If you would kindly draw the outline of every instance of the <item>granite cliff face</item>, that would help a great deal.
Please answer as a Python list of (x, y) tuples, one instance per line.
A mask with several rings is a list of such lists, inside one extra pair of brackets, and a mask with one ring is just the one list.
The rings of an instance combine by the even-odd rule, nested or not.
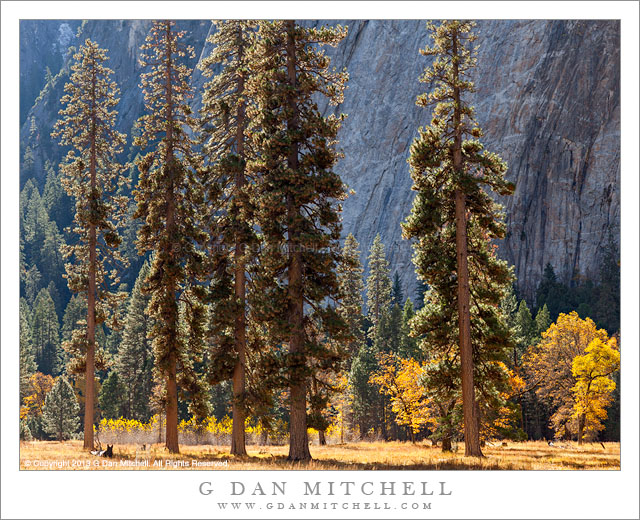
[(484, 129), (488, 148), (501, 154), (509, 164), (509, 177), (516, 185), (515, 194), (504, 201), (509, 233), (502, 248), (503, 256), (513, 264), (526, 295), (531, 296), (547, 262), (551, 263), (566, 283), (574, 277), (596, 278), (601, 258), (601, 252), (610, 231), (617, 237), (620, 231), (620, 82), (619, 27), (618, 22), (590, 21), (516, 22), (490, 22), (482, 26), (487, 43), (481, 49), (478, 60), (476, 103), (479, 121)]
[[(487, 149), (499, 153), (509, 164), (508, 178), (516, 184), (515, 195), (504, 200), (509, 233), (500, 247), (501, 255), (515, 266), (519, 287), (531, 299), (546, 263), (550, 263), (565, 282), (577, 277), (595, 279), (608, 233), (620, 236), (620, 98), (619, 23), (615, 21), (481, 21), (477, 27), (479, 51), (474, 102)], [(336, 22), (349, 26), (349, 36), (336, 48), (327, 50), (337, 68), (346, 67), (351, 76), (343, 104), (335, 110), (348, 114), (339, 139), (345, 155), (337, 169), (354, 193), (344, 204), (344, 233), (353, 232), (362, 246), (363, 262), (377, 232), (381, 234), (393, 269), (398, 271), (407, 294), (413, 294), (416, 284), (409, 244), (401, 238), (400, 223), (410, 211), (413, 196), (406, 158), (418, 127), (429, 123), (431, 113), (415, 105), (415, 97), (427, 88), (416, 80), (429, 61), (418, 52), (429, 41), (423, 21), (361, 20)], [(139, 67), (135, 59), (150, 23), (145, 21), (89, 21), (83, 25), (80, 41), (89, 36), (108, 50), (122, 94), (118, 124), (128, 135), (143, 106), (138, 85)], [(66, 73), (61, 59), (62, 74), (54, 85), (49, 85), (21, 121), (22, 153), (28, 144), (34, 152), (33, 169), (21, 172), (22, 179), (32, 176), (43, 182), (42, 166), (46, 158), (57, 164), (62, 153), (48, 135), (56, 117)], [(38, 71), (38, 62), (54, 63), (61, 44), (36, 46), (31, 43), (68, 34), (61, 21), (23, 21), (21, 27), (21, 60), (29, 65), (21, 76), (21, 100), (35, 99), (44, 79), (44, 66)], [(196, 60), (208, 53), (205, 40), (212, 27), (209, 21), (180, 21), (196, 51)], [(200, 87), (203, 78), (196, 72), (193, 82)], [(77, 46), (75, 35), (67, 44)], [(38, 131), (33, 132), (32, 118)]]

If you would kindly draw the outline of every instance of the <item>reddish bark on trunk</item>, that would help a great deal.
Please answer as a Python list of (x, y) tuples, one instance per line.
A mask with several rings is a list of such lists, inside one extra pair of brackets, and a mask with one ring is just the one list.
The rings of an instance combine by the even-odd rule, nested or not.
[[(473, 373), (474, 364), (471, 340), (470, 317), (470, 297), (467, 242), (466, 199), (464, 192), (458, 188), (455, 192), (457, 272), (457, 285), (459, 334), (461, 369), (463, 407), (465, 450), (465, 456), (482, 456), (479, 439), (478, 423), (476, 419)], [(462, 161), (461, 100), (459, 87), (454, 86), (454, 124), (455, 130), (453, 156), (453, 163), (455, 174), (461, 175), (463, 167)], [(457, 35), (453, 34), (452, 51), (453, 56), (457, 56), (458, 50)], [(454, 59), (453, 63), (454, 79), (456, 83), (459, 79), (458, 64)]]
[[(289, 265), (288, 274), (289, 322), (291, 329), (289, 344), (289, 351), (296, 363), (295, 371), (299, 360), (303, 366), (306, 362), (304, 352), (302, 256), (299, 245), (299, 232), (297, 222), (300, 210), (296, 206), (292, 196), (288, 196), (287, 201)], [(290, 385), (290, 439), (289, 460), (300, 461), (307, 461), (311, 459), (308, 443), (306, 407), (306, 380), (298, 374), (292, 373)], [(299, 127), (298, 109), (294, 97), (296, 85), (296, 59), (294, 31), (294, 21), (286, 21), (287, 35), (286, 49), (287, 59), (287, 72), (291, 91), (289, 95), (289, 103), (290, 115), (287, 121), (288, 131), (296, 131)], [(298, 169), (298, 144), (294, 141), (290, 146), (287, 162), (290, 169), (294, 171)]]
[[(238, 358), (232, 375), (233, 393), (232, 418), (233, 417), (231, 451), (231, 455), (247, 455), (245, 443), (245, 431), (246, 411), (244, 401), (245, 396), (246, 332), (245, 298), (246, 294), (244, 253), (243, 244), (240, 239), (236, 236), (235, 247), (235, 297), (241, 309), (236, 317), (234, 325), (235, 344)], [(245, 184), (244, 165), (245, 154), (244, 147), (244, 132), (246, 103), (242, 102), (238, 108), (236, 138), (237, 153), (242, 162), (243, 168), (238, 170), (235, 177), (236, 194), (239, 196)], [(237, 88), (239, 93), (244, 92), (244, 76), (240, 73), (237, 80)], [(242, 59), (243, 55), (242, 36), (242, 29), (239, 28), (239, 40), (238, 59)]]
[[(166, 116), (166, 166), (169, 170), (170, 180), (167, 191), (166, 232), (167, 237), (166, 244), (169, 260), (172, 264), (174, 260), (173, 243), (171, 238), (174, 234), (175, 229), (175, 198), (173, 182), (174, 165), (173, 120), (172, 77), (173, 65), (171, 55), (172, 42), (170, 22), (166, 21), (166, 37), (167, 41), (166, 52), (166, 93), (167, 97)], [(172, 453), (179, 453), (178, 434), (177, 371), (177, 361), (174, 346), (169, 356), (169, 364), (166, 375), (167, 386), (166, 393), (166, 435), (165, 444), (167, 449)], [(170, 318), (174, 320), (172, 327), (174, 334), (173, 343), (177, 342), (178, 318), (177, 308)], [(166, 288), (172, 298), (175, 298), (176, 290), (175, 283), (171, 283)]]
[(89, 227), (89, 259), (87, 303), (87, 349), (85, 363), (85, 403), (84, 426), (84, 438), (83, 447), (90, 450), (94, 449), (94, 438), (93, 431), (95, 400), (95, 357), (96, 301), (97, 240), (96, 227), (93, 223), (93, 211), (95, 211), (96, 169), (97, 165), (96, 156), (96, 91), (95, 60), (93, 60), (92, 85), (92, 96), (90, 142), (90, 193), (89, 200), (91, 220)]

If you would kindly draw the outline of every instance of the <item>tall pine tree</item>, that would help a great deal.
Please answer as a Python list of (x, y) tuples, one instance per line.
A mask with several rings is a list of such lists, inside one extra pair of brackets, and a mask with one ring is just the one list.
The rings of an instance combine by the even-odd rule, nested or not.
[(228, 377), (217, 368), (233, 364), (232, 378), (233, 382), (233, 417), (231, 455), (246, 455), (245, 438), (246, 405), (247, 323), (246, 293), (247, 289), (247, 265), (255, 255), (257, 239), (254, 229), (254, 180), (248, 174), (246, 166), (252, 155), (251, 142), (247, 137), (250, 121), (247, 111), (250, 100), (246, 87), (251, 69), (251, 48), (256, 38), (257, 22), (232, 20), (214, 22), (218, 30), (206, 40), (214, 46), (212, 53), (199, 64), (204, 76), (211, 77), (216, 67), (223, 67), (205, 86), (201, 111), (201, 124), (205, 139), (204, 154), (209, 166), (207, 182), (209, 203), (213, 211), (210, 222), (212, 239), (209, 256), (212, 262), (212, 328), (216, 349), (209, 364), (216, 369), (215, 382)]
[(546, 305), (550, 314), (550, 318), (553, 320), (557, 318), (560, 312), (569, 312), (570, 308), (566, 306), (567, 288), (562, 285), (558, 280), (552, 265), (548, 262), (544, 269), (542, 278), (538, 286), (536, 293), (536, 306), (539, 308)]
[(21, 405), (23, 399), (28, 395), (30, 388), (30, 378), (36, 371), (36, 366), (33, 346), (31, 326), (30, 320), (31, 316), (31, 312), (25, 299), (20, 297), (19, 308), (19, 345), (20, 349), (19, 370), (19, 381), (20, 397)]
[(35, 302), (36, 297), (39, 291), (42, 287), (42, 277), (36, 265), (34, 264), (29, 269), (25, 269), (24, 274), (24, 296), (28, 304), (33, 305)]
[(55, 309), (54, 303), (47, 289), (41, 289), (35, 300), (33, 308), (31, 330), (36, 363), (40, 372), (51, 375), (58, 375), (62, 370), (62, 352), (60, 344), (60, 337), (59, 324)]
[(124, 411), (127, 418), (131, 418), (144, 422), (148, 421), (151, 416), (151, 403), (153, 383), (153, 372), (154, 360), (151, 342), (148, 338), (152, 323), (145, 314), (151, 297), (143, 291), (143, 285), (149, 275), (150, 269), (149, 261), (145, 261), (135, 283), (128, 303), (127, 312), (124, 319), (124, 328), (116, 360), (116, 369), (124, 387)]
[(120, 379), (116, 370), (111, 370), (100, 388), (99, 397), (100, 409), (103, 417), (110, 419), (116, 419), (122, 416), (125, 406), (125, 387)]
[(367, 303), (368, 315), (373, 325), (373, 329), (371, 332), (372, 339), (375, 338), (377, 327), (383, 313), (389, 310), (392, 300), (393, 294), (389, 268), (389, 264), (385, 256), (384, 245), (381, 240), (380, 234), (377, 234), (370, 249), (368, 260), (368, 265), (369, 275), (367, 279)]
[(602, 263), (600, 269), (600, 284), (598, 288), (598, 300), (595, 304), (595, 310), (598, 323), (609, 331), (610, 335), (618, 332), (620, 328), (620, 256), (619, 249), (615, 241), (612, 233), (610, 231), (604, 251)]
[[(505, 229), (500, 208), (483, 189), (483, 184), (501, 196), (511, 194), (514, 187), (504, 179), (506, 165), (497, 155), (485, 151), (478, 139), (483, 134), (473, 119), (473, 108), (467, 103), (467, 96), (474, 88), (469, 76), (476, 62), (474, 45), (473, 22), (445, 21), (439, 25), (427, 24), (433, 38), (433, 47), (426, 47), (421, 54), (435, 57), (431, 67), (426, 69), (420, 80), (433, 86), (432, 91), (417, 98), (417, 105), (425, 107), (433, 106), (433, 118), (430, 126), (419, 131), (420, 135), (412, 144), (409, 162), (417, 196), (410, 216), (404, 226), (404, 237), (415, 239), (415, 261), (418, 273), (431, 287), (432, 306), (424, 312), (420, 332), (428, 332), (439, 337), (431, 339), (445, 348), (450, 348), (452, 323), (457, 325), (464, 419), (465, 455), (481, 456), (478, 415), (474, 389), (474, 365), (480, 364), (480, 352), (492, 350), (491, 343), (497, 355), (509, 335), (494, 306), (500, 302), (505, 285), (511, 281), (511, 272), (505, 263), (497, 260), (490, 241), (504, 237)], [(437, 335), (431, 327), (436, 323), (443, 330)], [(471, 312), (475, 318), (472, 331)], [(448, 317), (453, 321), (444, 327)], [(451, 309), (458, 309), (452, 316)]]
[(363, 293), (364, 289), (363, 278), (363, 269), (360, 258), (359, 244), (351, 232), (345, 239), (341, 260), (337, 268), (341, 299), (337, 309), (346, 323), (351, 336), (346, 345), (348, 356), (348, 365), (357, 353), (364, 342), (363, 325)]
[(542, 333), (546, 331), (552, 322), (549, 311), (545, 303), (538, 311), (535, 318), (536, 338), (536, 343), (540, 341), (540, 337)]
[(402, 318), (402, 329), (399, 350), (400, 356), (406, 359), (412, 358), (421, 363), (424, 359), (423, 354), (418, 347), (417, 339), (411, 336), (411, 321), (415, 314), (414, 306), (411, 300), (408, 297), (403, 307)]
[(352, 409), (355, 421), (359, 427), (360, 437), (364, 438), (377, 429), (381, 431), (380, 411), (382, 404), (382, 398), (376, 386), (369, 383), (370, 376), (379, 369), (379, 366), (373, 346), (364, 342), (356, 354), (351, 364), (349, 379), (352, 395)]
[(398, 271), (395, 271), (393, 278), (393, 286), (392, 290), (393, 294), (393, 304), (398, 304), (401, 308), (404, 304), (404, 296), (401, 283), (400, 278)]
[(363, 293), (364, 289), (363, 274), (363, 269), (360, 259), (359, 243), (351, 232), (346, 238), (343, 246), (341, 259), (337, 269), (340, 294), (340, 302), (338, 306), (338, 311), (345, 322), (349, 335), (344, 346), (346, 356), (343, 366), (344, 375), (343, 394), (339, 401), (341, 408), (342, 425), (341, 430), (341, 438), (344, 439), (344, 424), (346, 420), (349, 430), (353, 429), (354, 416), (351, 401), (349, 397), (350, 388), (346, 383), (351, 371), (352, 363), (362, 347), (365, 343), (365, 338), (363, 326)]
[[(260, 128), (255, 137), (260, 156), (251, 168), (261, 173), (259, 222), (266, 243), (260, 259), (264, 284), (260, 309), (274, 339), (288, 347), (285, 376), (290, 390), (290, 460), (310, 460), (307, 432), (306, 399), (313, 364), (309, 358), (322, 359), (325, 370), (341, 361), (325, 338), (335, 339), (344, 325), (334, 307), (325, 303), (339, 294), (335, 268), (340, 255), (336, 247), (340, 234), (339, 201), (345, 197), (345, 188), (340, 178), (333, 170), (339, 155), (335, 148), (342, 117), (323, 116), (317, 105), (320, 95), (335, 105), (341, 101), (347, 74), (329, 70), (330, 59), (319, 50), (322, 45), (336, 46), (345, 36), (346, 30), (341, 27), (306, 28), (287, 21), (261, 22), (255, 67), (256, 79), (249, 87), (258, 102), (257, 122)], [(312, 328), (320, 331), (318, 342), (306, 332)], [(315, 322), (314, 328), (307, 325), (309, 321)]]
[(95, 391), (96, 327), (107, 319), (111, 309), (124, 295), (110, 292), (110, 286), (118, 281), (116, 266), (124, 262), (118, 250), (121, 240), (117, 232), (126, 208), (127, 198), (116, 193), (126, 178), (122, 175), (124, 168), (116, 159), (123, 150), (127, 137), (115, 130), (119, 89), (111, 78), (113, 71), (104, 65), (107, 60), (106, 51), (88, 38), (74, 56), (75, 63), (71, 67), (70, 81), (65, 86), (65, 95), (60, 101), (64, 105), (52, 136), (60, 138), (60, 145), (71, 147), (61, 167), (63, 185), (68, 195), (75, 198), (74, 232), (80, 237), (77, 243), (63, 248), (65, 256), (74, 258), (74, 262), (66, 264), (68, 286), (73, 292), (86, 294), (87, 302), (86, 331), (84, 337), (76, 336), (69, 349), (75, 357), (70, 369), (74, 372), (84, 372), (85, 381), (84, 449), (93, 449), (93, 432)]
[(195, 323), (204, 319), (199, 302), (203, 296), (196, 282), (198, 278), (203, 279), (206, 271), (202, 246), (208, 237), (199, 220), (204, 211), (204, 196), (197, 157), (193, 152), (193, 140), (188, 129), (193, 126), (189, 104), (192, 94), (188, 81), (191, 71), (184, 62), (186, 56), (193, 57), (193, 49), (183, 43), (185, 32), (176, 30), (174, 21), (154, 21), (143, 46), (141, 62), (145, 71), (140, 77), (146, 112), (138, 121), (140, 135), (135, 138), (134, 144), (147, 152), (138, 160), (139, 180), (135, 193), (137, 207), (134, 217), (144, 220), (137, 237), (139, 252), (154, 251), (150, 272), (145, 282), (145, 290), (151, 294), (148, 313), (153, 321), (151, 335), (158, 374), (163, 383), (163, 394), (166, 413), (166, 448), (173, 453), (178, 453), (178, 375), (184, 388), (191, 387), (192, 394), (197, 395), (197, 387), (201, 382), (194, 373), (192, 355), (198, 353), (189, 352), (187, 338), (181, 337), (179, 326), (179, 300), (189, 301), (189, 309), (196, 311), (188, 316)]
[(63, 376), (59, 376), (56, 380), (51, 390), (47, 393), (43, 409), (43, 426), (45, 431), (53, 436), (56, 440), (61, 441), (68, 438), (77, 431), (79, 425), (78, 414), (80, 410), (74, 391), (68, 381)]

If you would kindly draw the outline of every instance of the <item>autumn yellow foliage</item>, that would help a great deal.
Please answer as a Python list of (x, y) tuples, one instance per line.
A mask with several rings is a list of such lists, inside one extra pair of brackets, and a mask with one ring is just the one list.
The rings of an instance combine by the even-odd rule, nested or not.
[(53, 386), (54, 380), (52, 376), (37, 372), (31, 376), (29, 383), (31, 394), (24, 398), (24, 403), (20, 410), (20, 418), (22, 419), (30, 415), (33, 416), (41, 416), (47, 394)]
[(609, 339), (606, 331), (598, 328), (590, 318), (581, 319), (575, 311), (568, 314), (560, 314), (557, 320), (542, 335), (542, 340), (536, 345), (530, 348), (525, 357), (524, 364), (530, 386), (535, 387), (539, 398), (551, 404), (555, 410), (550, 422), (558, 437), (576, 435), (580, 444), (584, 434), (592, 434), (600, 430), (602, 421), (606, 416), (606, 407), (610, 402), (611, 393), (615, 387), (615, 383), (608, 377), (619, 368), (619, 352), (614, 338)]
[(419, 383), (424, 367), (412, 358), (408, 359), (399, 358), (391, 354), (386, 354), (380, 357), (380, 369), (370, 377), (370, 383), (379, 386), (380, 392), (390, 397), (392, 409), (396, 417), (396, 424), (408, 426), (413, 441), (415, 435), (423, 428), (436, 422), (432, 412), (429, 400), (425, 395), (424, 387)]
[(616, 341), (614, 337), (605, 343), (596, 337), (588, 346), (584, 355), (575, 357), (572, 366), (572, 374), (576, 379), (576, 383), (572, 389), (574, 398), (573, 417), (584, 422), (585, 433), (592, 434), (605, 428), (602, 423), (607, 416), (606, 408), (612, 402), (612, 395), (616, 385), (610, 376), (620, 368), (620, 353), (617, 349)]
[[(158, 442), (162, 437), (166, 423), (164, 417), (160, 415), (155, 415), (147, 422), (143, 422), (133, 419), (127, 419), (123, 417), (112, 419), (103, 418), (94, 429), (97, 435), (97, 439), (102, 443), (128, 443), (137, 444)], [(188, 445), (203, 444), (211, 444), (218, 445), (228, 443), (232, 432), (232, 419), (227, 415), (218, 420), (214, 417), (208, 417), (198, 421), (195, 417), (179, 422), (178, 427), (180, 442)], [(249, 418), (245, 426), (245, 432), (250, 440), (256, 441), (266, 433), (259, 421)], [(273, 441), (277, 441), (280, 432), (286, 432), (286, 425), (279, 420), (273, 422), (269, 434)], [(339, 435), (339, 425), (332, 423), (327, 430), (327, 436)], [(310, 428), (309, 434), (317, 433), (317, 431)]]

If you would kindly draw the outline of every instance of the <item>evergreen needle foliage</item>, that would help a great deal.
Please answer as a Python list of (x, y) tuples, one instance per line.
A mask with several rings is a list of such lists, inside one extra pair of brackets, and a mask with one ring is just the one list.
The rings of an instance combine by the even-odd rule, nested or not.
[(59, 322), (55, 310), (55, 306), (48, 289), (43, 289), (39, 291), (34, 303), (31, 326), (31, 332), (36, 363), (39, 371), (46, 374), (56, 375), (61, 374), (63, 357), (60, 342)]
[(347, 351), (349, 364), (364, 342), (363, 325), (363, 299), (362, 294), (364, 290), (363, 277), (363, 269), (360, 259), (359, 245), (353, 234), (349, 233), (345, 240), (342, 252), (342, 257), (337, 269), (340, 292), (340, 302), (338, 306), (338, 311), (347, 325), (351, 338), (345, 346)]
[(35, 356), (33, 346), (31, 324), (29, 319), (30, 313), (27, 302), (24, 298), (20, 298), (19, 335), (20, 358), (19, 359), (19, 381), (20, 397), (21, 403), (27, 395), (30, 389), (30, 379), (36, 370)]
[(513, 185), (505, 180), (506, 165), (496, 154), (485, 151), (478, 138), (483, 134), (473, 119), (473, 108), (468, 103), (468, 94), (475, 90), (468, 76), (476, 63), (474, 41), (473, 22), (445, 21), (438, 25), (427, 23), (434, 45), (421, 51), (423, 55), (435, 58), (419, 80), (432, 86), (431, 91), (416, 98), (418, 106), (433, 107), (431, 126), (419, 129), (419, 136), (412, 144), (409, 162), (416, 195), (411, 214), (403, 225), (404, 238), (414, 240), (414, 260), (418, 277), (429, 285), (424, 306), (413, 320), (414, 332), (423, 338), (422, 344), (435, 362), (427, 372), (438, 371), (428, 379), (452, 389), (458, 385), (458, 372), (461, 376), (465, 432), (465, 451), (467, 455), (480, 456), (478, 407), (475, 396), (497, 406), (498, 389), (506, 383), (507, 375), (502, 368), (506, 350), (510, 346), (509, 334), (498, 307), (506, 288), (512, 281), (511, 269), (496, 257), (493, 240), (504, 238), (505, 230), (501, 208), (482, 187), (488, 188), (500, 195), (512, 194)]
[(79, 424), (78, 414), (80, 410), (74, 391), (68, 381), (62, 375), (56, 379), (55, 383), (51, 389), (46, 395), (43, 410), (43, 422), (44, 430), (53, 436), (56, 440), (61, 441), (67, 439), (78, 430)]
[[(193, 151), (194, 142), (190, 130), (194, 125), (189, 104), (192, 94), (188, 79), (192, 71), (184, 63), (185, 56), (193, 56), (193, 49), (182, 42), (185, 33), (176, 29), (173, 21), (154, 21), (142, 49), (141, 63), (144, 68), (141, 78), (146, 113), (138, 120), (139, 134), (133, 143), (147, 152), (137, 162), (140, 175), (135, 195), (137, 207), (134, 217), (142, 220), (137, 243), (140, 252), (154, 251), (149, 275), (143, 289), (152, 295), (147, 312), (153, 321), (151, 331), (160, 394), (166, 410), (166, 448), (173, 453), (178, 453), (178, 377), (183, 391), (188, 392), (192, 399), (192, 411), (199, 416), (206, 415), (206, 388), (202, 377), (197, 370), (197, 363), (202, 360), (204, 311), (201, 301), (204, 295), (201, 286), (196, 283), (206, 277), (206, 262), (202, 247), (208, 238), (199, 218), (205, 214), (205, 200), (198, 157)], [(180, 333), (179, 300), (185, 302), (185, 313), (194, 337), (186, 338)]]
[(368, 263), (369, 275), (367, 279), (367, 299), (368, 315), (373, 325), (370, 335), (373, 339), (376, 333), (378, 324), (384, 311), (390, 307), (392, 300), (393, 293), (390, 275), (389, 264), (385, 256), (384, 245), (379, 234), (377, 234), (371, 247), (368, 259)]
[[(254, 103), (247, 89), (252, 63), (251, 50), (256, 40), (257, 22), (233, 20), (215, 22), (217, 31), (206, 40), (214, 46), (210, 55), (202, 60), (199, 67), (207, 78), (213, 76), (204, 88), (200, 125), (204, 140), (204, 155), (208, 166), (207, 193), (210, 210), (209, 225), (212, 239), (209, 248), (212, 277), (210, 283), (210, 324), (213, 347), (210, 357), (211, 380), (216, 383), (226, 379), (233, 379), (233, 427), (231, 455), (246, 455), (244, 428), (247, 414), (246, 373), (247, 369), (247, 272), (249, 265), (255, 258), (258, 241), (254, 227), (255, 221), (256, 187), (255, 176), (249, 175), (246, 164), (255, 157), (255, 148), (248, 136), (253, 124), (249, 116), (255, 112)], [(220, 72), (214, 75), (215, 67), (221, 67)]]
[(316, 369), (329, 370), (338, 365), (342, 357), (332, 341), (344, 333), (344, 323), (330, 301), (339, 294), (336, 264), (339, 259), (337, 244), (340, 234), (340, 202), (345, 196), (345, 186), (333, 169), (340, 155), (336, 149), (336, 139), (343, 116), (323, 116), (317, 105), (318, 96), (324, 96), (333, 106), (341, 101), (347, 74), (330, 70), (330, 59), (319, 49), (323, 45), (336, 46), (347, 33), (342, 27), (305, 28), (290, 21), (261, 22), (254, 64), (256, 76), (248, 88), (257, 103), (256, 122), (259, 128), (253, 136), (254, 145), (261, 153), (249, 168), (260, 175), (260, 209), (257, 215), (264, 242), (260, 258), (260, 272), (256, 277), (256, 312), (267, 326), (271, 345), (287, 345), (287, 353), (282, 357), (283, 377), (290, 390), (290, 460), (310, 460), (307, 433), (306, 398), (309, 379)]
[[(473, 22), (452, 20), (427, 25), (433, 42), (421, 52), (431, 63), (419, 80), (428, 85), (416, 104), (431, 111), (430, 125), (419, 129), (408, 160), (416, 196), (402, 235), (412, 241), (418, 283), (413, 303), (406, 295), (404, 266), (389, 264), (381, 235), (376, 236), (364, 261), (355, 236), (348, 234), (341, 249), (341, 204), (348, 192), (338, 173), (338, 137), (345, 115), (339, 113), (348, 74), (333, 67), (326, 48), (339, 46), (348, 29), (288, 21), (214, 20), (198, 64), (202, 77), (192, 75), (195, 53), (186, 42), (201, 40), (207, 25), (198, 21), (195, 37), (166, 21), (144, 22), (150, 30), (140, 51), (127, 54), (141, 69), (140, 84), (118, 115), (120, 93), (105, 50), (89, 38), (70, 48), (61, 71), (46, 69), (46, 86), (25, 121), (21, 161), (19, 270), (20, 284), (20, 435), (23, 440), (75, 437), (84, 412), (84, 447), (92, 448), (96, 416), (103, 441), (156, 443), (164, 435), (170, 453), (194, 442), (231, 443), (231, 454), (246, 457), (246, 442), (278, 445), (273, 453), (289, 453), (288, 468), (311, 459), (308, 434), (318, 434), (318, 442), (431, 440), (451, 452), (464, 434), (465, 455), (481, 456), (484, 440), (559, 437), (587, 440), (619, 440), (620, 417), (619, 353), (620, 263), (617, 236), (601, 236), (599, 280), (546, 266), (533, 302), (521, 300), (510, 267), (497, 257), (497, 242), (506, 236), (502, 207), (494, 201), (513, 192), (503, 160), (483, 148), (471, 101), (477, 48)], [(58, 120), (51, 134), (61, 146), (52, 151), (46, 129), (53, 106)], [(400, 446), (371, 444), (379, 461)], [(117, 130), (137, 116), (131, 143)], [(461, 466), (490, 467), (490, 461), (477, 459)], [(325, 446), (317, 455), (326, 459), (333, 448)], [(77, 38), (92, 27), (82, 23)], [(501, 449), (486, 442), (492, 456)], [(48, 101), (54, 91), (62, 105)], [(127, 147), (128, 163), (119, 158)], [(57, 169), (51, 162), (65, 156)]]
[(73, 257), (75, 262), (66, 264), (66, 275), (70, 291), (87, 295), (87, 311), (86, 330), (78, 329), (64, 346), (73, 357), (68, 369), (73, 373), (85, 373), (85, 398), (84, 449), (93, 449), (93, 433), (95, 388), (95, 366), (103, 367), (102, 356), (96, 346), (96, 327), (107, 319), (111, 311), (126, 295), (112, 292), (110, 286), (119, 282), (117, 268), (125, 262), (119, 251), (121, 239), (117, 231), (126, 210), (127, 198), (116, 193), (126, 179), (122, 174), (125, 168), (116, 159), (123, 149), (127, 137), (114, 129), (119, 90), (115, 82), (111, 80), (112, 70), (105, 66), (107, 59), (106, 51), (88, 38), (74, 56), (75, 63), (71, 67), (70, 82), (65, 85), (66, 95), (60, 100), (64, 106), (52, 136), (60, 138), (60, 145), (72, 147), (61, 165), (61, 181), (68, 195), (75, 198), (74, 232), (80, 237), (76, 244), (62, 247), (66, 258)]
[(115, 364), (117, 372), (124, 388), (123, 397), (124, 417), (145, 422), (152, 416), (152, 401), (154, 356), (151, 342), (148, 336), (153, 323), (145, 314), (149, 304), (150, 296), (142, 290), (151, 270), (149, 262), (145, 261), (140, 270), (129, 299), (127, 311), (124, 321), (124, 328)]

